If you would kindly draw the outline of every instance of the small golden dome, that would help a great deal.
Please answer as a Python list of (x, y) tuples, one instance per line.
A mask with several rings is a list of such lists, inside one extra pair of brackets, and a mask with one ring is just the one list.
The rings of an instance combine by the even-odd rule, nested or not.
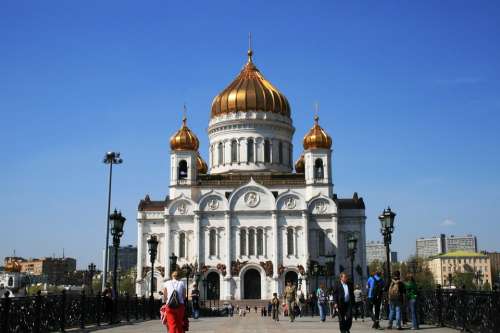
[(183, 124), (181, 128), (170, 138), (170, 146), (172, 150), (192, 150), (197, 151), (199, 147), (199, 141), (195, 134), (187, 127), (186, 122), (187, 120), (185, 116), (183, 118)]
[(295, 171), (300, 174), (305, 172), (305, 163), (304, 154), (302, 154), (299, 159), (295, 162)]
[(197, 155), (197, 169), (199, 174), (206, 174), (208, 171), (208, 167), (207, 163), (203, 160), (199, 153)]
[(315, 118), (315, 124), (308, 133), (304, 136), (303, 143), (304, 150), (321, 148), (330, 149), (332, 145), (332, 140), (330, 136), (320, 127), (318, 122), (319, 118), (316, 114)]
[(278, 113), (290, 118), (290, 106), (286, 97), (275, 87), (268, 81), (263, 76), (253, 63), (252, 58), (253, 53), (250, 48), (248, 51), (248, 60), (240, 73), (232, 83), (213, 99), (211, 110), (211, 116), (214, 117), (225, 113), (253, 111), (258, 111)]

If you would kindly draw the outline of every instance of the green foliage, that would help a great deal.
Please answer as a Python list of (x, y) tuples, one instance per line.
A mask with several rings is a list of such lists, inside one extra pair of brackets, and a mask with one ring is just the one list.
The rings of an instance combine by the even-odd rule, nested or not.
[(468, 290), (472, 290), (476, 289), (476, 285), (474, 283), (474, 273), (468, 272), (456, 272), (453, 277), (453, 281), (452, 279), (453, 285), (454, 285), (458, 288), (462, 288), (464, 287)]
[(372, 274), (377, 271), (383, 272), (384, 270), (384, 263), (378, 260), (375, 260), (368, 265), (370, 274)]
[(487, 281), (483, 284), (482, 289), (486, 291), (491, 291), (491, 286), (489, 282)]

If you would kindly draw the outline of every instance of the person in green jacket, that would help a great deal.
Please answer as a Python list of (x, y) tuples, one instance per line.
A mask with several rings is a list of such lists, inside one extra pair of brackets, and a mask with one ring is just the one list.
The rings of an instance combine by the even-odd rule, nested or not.
[(412, 322), (412, 330), (418, 330), (419, 328), (418, 320), (417, 315), (417, 297), (418, 292), (417, 285), (414, 278), (413, 274), (408, 274), (406, 278), (405, 285), (406, 295), (408, 302), (409, 310), (411, 314)]

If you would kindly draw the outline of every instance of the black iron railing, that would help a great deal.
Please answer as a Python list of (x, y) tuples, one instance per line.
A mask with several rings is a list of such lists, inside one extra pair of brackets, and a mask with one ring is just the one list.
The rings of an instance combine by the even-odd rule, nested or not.
[(20, 298), (0, 298), (0, 332), (4, 333), (15, 332), (31, 332), (64, 331), (71, 328), (83, 328), (91, 326), (99, 326), (107, 324), (116, 324), (121, 322), (140, 321), (159, 318), (160, 300), (150, 300), (149, 298), (125, 295), (119, 297), (114, 301), (106, 299), (99, 294), (87, 297), (84, 293), (79, 295), (67, 294), (64, 290), (61, 294), (44, 296), (40, 295)]
[[(418, 317), (420, 323), (449, 327), (463, 331), (475, 333), (496, 333), (500, 332), (500, 292), (480, 291), (474, 291), (459, 289), (444, 289), (439, 287), (433, 290), (421, 290), (418, 295), (417, 301)], [(387, 318), (388, 314), (387, 304), (384, 299), (382, 306), (382, 318)], [(411, 318), (408, 308), (404, 305), (403, 314), (403, 318), (410, 322)]]

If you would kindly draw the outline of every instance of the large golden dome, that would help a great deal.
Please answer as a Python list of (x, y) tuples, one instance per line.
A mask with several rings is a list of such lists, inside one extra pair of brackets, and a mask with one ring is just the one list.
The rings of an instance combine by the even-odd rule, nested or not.
[(302, 175), (305, 171), (305, 161), (304, 154), (302, 154), (299, 159), (295, 162), (295, 169), (296, 173), (302, 173)]
[(304, 136), (303, 143), (304, 150), (320, 148), (330, 149), (332, 145), (332, 140), (330, 136), (319, 126), (319, 118), (316, 114), (315, 118), (315, 123), (311, 130)]
[(172, 150), (190, 150), (197, 151), (199, 147), (199, 141), (195, 134), (188, 128), (186, 124), (187, 119), (184, 115), (182, 127), (170, 138), (170, 146)]
[(253, 53), (251, 49), (248, 52), (248, 61), (234, 81), (218, 95), (214, 99), (212, 103), (211, 116), (214, 117), (226, 113), (236, 112), (257, 111), (271, 112), (280, 114), (290, 117), (290, 106), (286, 97), (275, 87), (268, 81), (263, 76), (253, 63), (252, 58)]

